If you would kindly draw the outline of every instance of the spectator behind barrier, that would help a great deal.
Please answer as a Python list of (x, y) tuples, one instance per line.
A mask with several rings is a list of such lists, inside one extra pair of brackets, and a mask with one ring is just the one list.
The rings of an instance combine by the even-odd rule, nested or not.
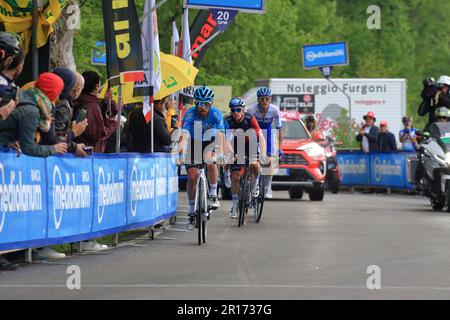
[(73, 121), (72, 117), (73, 113), (73, 103), (79, 96), (84, 87), (84, 79), (80, 73), (74, 72), (69, 69), (63, 68), (55, 68), (54, 73), (60, 76), (64, 81), (65, 85), (56, 108), (55, 121), (55, 127), (57, 136), (59, 141), (68, 143), (68, 152), (73, 153), (77, 156), (82, 157), (87, 157), (87, 153), (83, 150), (84, 144), (78, 144), (74, 142), (74, 138), (80, 136), (85, 131), (88, 124), (87, 118), (81, 121)]
[[(18, 77), (22, 71), (23, 65), (24, 55), (19, 56), (20, 47), (17, 39), (10, 34), (5, 32), (0, 32), (0, 50), (1, 54), (0, 67), (1, 74), (0, 75), (0, 142), (3, 135), (2, 131), (4, 122), (8, 119), (10, 115), (16, 108), (16, 102), (17, 89), (12, 83), (14, 79)], [(7, 270), (12, 271), (17, 269), (18, 265), (10, 262), (7, 259), (4, 255), (0, 255), (0, 270)], [(5, 74), (7, 74), (8, 79), (6, 79)], [(16, 148), (20, 150), (17, 145)]]
[(364, 153), (375, 152), (373, 151), (378, 151), (378, 147), (377, 140), (378, 140), (379, 128), (375, 126), (376, 118), (373, 112), (368, 112), (364, 117), (365, 123), (360, 129), (356, 139), (360, 143), (361, 149)]
[(40, 138), (37, 130), (47, 132), (50, 128), (52, 120), (51, 117), (51, 110), (54, 102), (60, 94), (64, 86), (63, 80), (57, 75), (50, 73), (42, 73), (39, 77), (35, 84), (35, 87), (21, 92), (19, 99), (19, 104), (4, 123), (0, 137), (0, 144), (7, 147), (18, 141), (21, 149), (24, 153), (31, 156), (44, 157), (56, 154), (64, 154), (67, 150), (67, 146), (64, 142), (49, 146), (39, 145)]
[(416, 133), (417, 129), (412, 126), (412, 121), (411, 117), (407, 116), (405, 116), (402, 120), (404, 127), (404, 129), (399, 132), (399, 139), (402, 144), (402, 151), (405, 152), (414, 152), (417, 141), (417, 138)]
[[(143, 153), (151, 153), (151, 143), (152, 139), (151, 124), (150, 120), (147, 124), (142, 107), (138, 107), (130, 113), (128, 127), (131, 140), (131, 148), (130, 152)], [(171, 152), (171, 146), (172, 142), (171, 137), (163, 111), (170, 98), (166, 97), (161, 100), (156, 100), (154, 103), (154, 152), (162, 152), (164, 153)]]
[(378, 149), (380, 152), (384, 152), (388, 153), (397, 151), (397, 147), (395, 135), (392, 133), (388, 131), (388, 125), (386, 121), (382, 121), (380, 124), (380, 132), (378, 136)]
[[(107, 140), (110, 136), (116, 132), (117, 128), (117, 123), (114, 119), (106, 118), (102, 115), (100, 104), (111, 99), (112, 95), (109, 89), (105, 95), (105, 100), (101, 102), (98, 98), (98, 94), (100, 86), (100, 79), (98, 73), (94, 71), (89, 71), (82, 74), (85, 81), (84, 88), (80, 96), (75, 103), (74, 114), (74, 119), (80, 119), (78, 117), (80, 113), (86, 112), (88, 121), (88, 125), (83, 134), (74, 140), (78, 143), (83, 143), (87, 146), (92, 146), (94, 152), (101, 153), (105, 151)], [(113, 113), (117, 114), (117, 107), (115, 102), (111, 100), (111, 106)]]
[(2, 72), (0, 72), (0, 83), (3, 87), (0, 98), (5, 99), (4, 103), (0, 103), (0, 130), (3, 122), (16, 107), (17, 99), (11, 97), (13, 96), (17, 98), (18, 88), (14, 83), (14, 82), (20, 75), (22, 73), (25, 59), (24, 51), (20, 48), (16, 56), (15, 55), (8, 67)]

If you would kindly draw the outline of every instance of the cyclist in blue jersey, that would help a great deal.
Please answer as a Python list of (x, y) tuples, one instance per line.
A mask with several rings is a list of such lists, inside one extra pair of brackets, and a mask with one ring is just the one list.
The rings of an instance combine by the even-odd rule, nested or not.
[[(282, 126), (279, 108), (271, 103), (272, 91), (268, 88), (263, 87), (257, 91), (258, 103), (248, 108), (247, 113), (250, 115), (255, 117), (266, 136), (267, 150), (267, 155), (270, 157), (275, 157), (277, 156), (281, 158), (283, 155), (281, 148), (283, 137), (282, 130)], [(272, 161), (272, 172), (267, 176), (266, 193), (265, 192), (266, 198), (271, 199), (272, 197), (272, 190), (271, 186), (273, 177), (273, 173), (275, 169), (273, 165), (276, 161)], [(276, 136), (278, 133), (278, 145), (277, 142)]]
[(199, 167), (206, 165), (209, 184), (209, 193), (210, 197), (208, 205), (212, 209), (216, 211), (220, 206), (217, 195), (217, 189), (218, 173), (217, 162), (223, 162), (224, 134), (225, 130), (224, 125), (224, 120), (221, 111), (213, 107), (214, 95), (214, 91), (207, 87), (203, 86), (195, 90), (194, 95), (195, 106), (189, 109), (184, 116), (180, 142), (180, 162), (186, 164), (187, 175), (188, 179), (187, 186), (187, 190), (189, 201), (189, 211), (187, 223), (188, 230), (192, 230), (195, 226), (195, 196), (199, 174)]

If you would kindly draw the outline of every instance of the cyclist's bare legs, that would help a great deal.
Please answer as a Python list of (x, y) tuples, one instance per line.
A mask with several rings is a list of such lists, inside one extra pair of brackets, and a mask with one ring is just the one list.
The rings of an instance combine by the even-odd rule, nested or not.
[(199, 169), (195, 168), (196, 167), (192, 167), (187, 170), (187, 176), (188, 180), (187, 185), (187, 192), (189, 200), (189, 213), (194, 215), (195, 211), (195, 202), (196, 190), (199, 177), (200, 173)]

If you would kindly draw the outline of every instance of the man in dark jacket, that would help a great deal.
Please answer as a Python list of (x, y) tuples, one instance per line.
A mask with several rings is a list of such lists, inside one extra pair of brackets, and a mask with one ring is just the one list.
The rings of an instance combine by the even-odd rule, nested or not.
[[(74, 113), (74, 119), (76, 119), (79, 112), (83, 109), (87, 111), (88, 126), (82, 135), (74, 140), (78, 143), (83, 143), (87, 146), (92, 146), (95, 153), (102, 153), (105, 151), (107, 140), (111, 135), (115, 133), (118, 127), (116, 120), (103, 117), (99, 103), (103, 103), (112, 97), (110, 90), (109, 89), (105, 95), (105, 100), (101, 102), (98, 98), (98, 94), (100, 86), (100, 79), (98, 74), (94, 71), (89, 71), (82, 74), (85, 81), (84, 89), (75, 104)], [(114, 101), (111, 101), (111, 106), (113, 113), (117, 113), (117, 107)]]
[(377, 126), (375, 126), (376, 119), (373, 112), (369, 112), (364, 116), (365, 124), (361, 128), (358, 135), (356, 139), (361, 145), (361, 151), (367, 153), (371, 152), (378, 151), (378, 146), (377, 142), (378, 138), (379, 130)]
[[(67, 143), (59, 143), (47, 146), (37, 144), (35, 140), (37, 129), (45, 125), (49, 129), (50, 123), (42, 115), (42, 110), (36, 101), (42, 101), (42, 98), (36, 97), (35, 92), (35, 87), (26, 91), (22, 91), (20, 95), (18, 107), (14, 110), (4, 123), (0, 133), (0, 144), (7, 147), (14, 143), (18, 142), (23, 153), (32, 156), (41, 157), (45, 157), (56, 154), (64, 154), (67, 150)], [(49, 102), (55, 101), (60, 94), (64, 85), (62, 79), (55, 75), (47, 73), (41, 74), (36, 82), (35, 86), (41, 95), (46, 96)]]
[(79, 144), (75, 143), (74, 139), (79, 136), (85, 131), (88, 124), (87, 119), (79, 122), (73, 121), (72, 123), (73, 109), (73, 103), (79, 96), (84, 86), (84, 79), (81, 74), (72, 71), (66, 68), (55, 68), (54, 73), (58, 75), (64, 80), (65, 86), (63, 91), (61, 94), (59, 103), (56, 107), (55, 122), (55, 127), (58, 138), (61, 141), (67, 142), (68, 146), (68, 152), (73, 153), (80, 157), (84, 157), (88, 155), (83, 150), (84, 144)]
[(388, 131), (388, 125), (386, 121), (382, 121), (380, 124), (380, 132), (378, 138), (378, 149), (379, 151), (388, 153), (397, 151), (397, 146), (396, 139), (394, 134)]
[[(142, 107), (138, 107), (131, 112), (127, 123), (131, 140), (131, 148), (130, 152), (145, 153), (151, 153), (151, 143), (152, 139), (151, 122), (146, 122)], [(161, 100), (156, 100), (154, 103), (154, 117), (153, 121), (154, 131), (154, 153), (160, 152), (165, 153), (171, 152), (171, 146), (172, 142), (171, 137), (163, 111), (170, 98), (166, 97)]]

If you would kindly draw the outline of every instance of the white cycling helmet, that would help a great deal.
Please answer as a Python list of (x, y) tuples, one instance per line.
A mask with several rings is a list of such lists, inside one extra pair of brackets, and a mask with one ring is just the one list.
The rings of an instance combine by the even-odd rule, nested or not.
[(443, 75), (438, 79), (437, 84), (438, 84), (450, 86), (450, 77), (445, 75)]

